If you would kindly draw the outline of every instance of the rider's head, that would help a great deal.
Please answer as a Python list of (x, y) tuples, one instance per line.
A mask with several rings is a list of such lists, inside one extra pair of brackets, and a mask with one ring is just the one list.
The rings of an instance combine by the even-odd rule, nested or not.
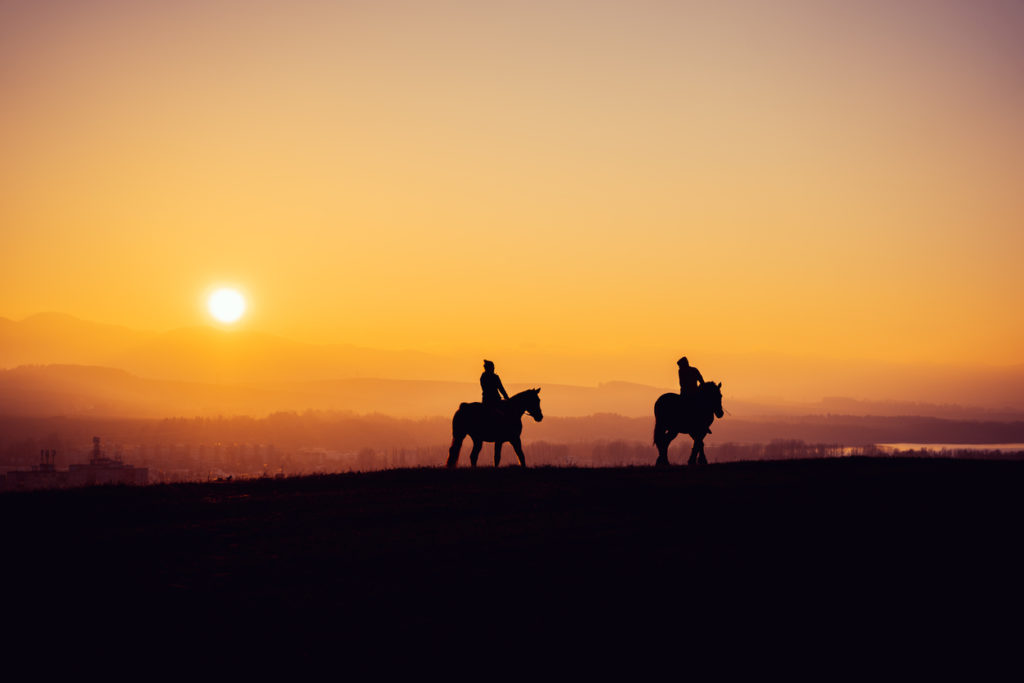
[(494, 370), (494, 364), (492, 361), (488, 360), (484, 360), (484, 367), (485, 371), (493, 372)]
[(682, 367), (686, 367), (689, 365), (687, 357), (684, 356), (677, 361), (677, 365), (681, 366)]

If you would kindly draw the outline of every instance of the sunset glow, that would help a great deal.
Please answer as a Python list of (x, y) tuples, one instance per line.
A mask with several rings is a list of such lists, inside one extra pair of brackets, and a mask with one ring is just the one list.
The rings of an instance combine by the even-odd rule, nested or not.
[[(674, 360), (684, 353), (735, 392), (775, 396), (865, 395), (872, 390), (855, 364), (994, 368), (1024, 365), (1024, 228), (1024, 4), (1003, 1), (785, 2), (473, 2), (346, 1), (171, 3), (150, 1), (46, 4), (0, 1), (0, 215), (0, 317), (17, 320), (48, 310), (140, 330), (167, 331), (210, 322), (195, 304), (195, 288), (228, 272), (258, 295), (259, 313), (247, 313), (246, 327), (300, 343), (415, 350), (452, 357), (470, 380), (482, 357), (495, 357), (507, 375), (524, 381), (673, 383)], [(755, 381), (756, 372), (785, 365), (793, 370)]]
[(619, 660), (637, 673), (752, 664), (762, 678), (776, 661), (822, 671), (925, 672), (963, 662), (972, 679), (1016, 666), (1024, 555), (1017, 548), (1024, 498), (1024, 0), (0, 0), (0, 513), (7, 661), (94, 661), (106, 672), (144, 662), (195, 677), (220, 664), (235, 680), (278, 663), (288, 680), (322, 668), (336, 676), (438, 672), (565, 671), (574, 679)]

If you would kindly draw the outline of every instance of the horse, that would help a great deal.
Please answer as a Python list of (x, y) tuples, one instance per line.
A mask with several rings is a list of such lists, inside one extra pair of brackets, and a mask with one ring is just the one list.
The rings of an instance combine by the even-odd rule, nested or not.
[(685, 397), (675, 393), (667, 393), (660, 396), (654, 406), (655, 419), (654, 442), (658, 449), (659, 455), (655, 466), (669, 466), (667, 454), (669, 443), (680, 433), (688, 434), (693, 440), (693, 446), (687, 465), (707, 465), (704, 450), (704, 439), (715, 417), (722, 418), (724, 414), (722, 403), (721, 383), (704, 382), (691, 397)]
[(479, 402), (470, 403), (462, 402), (453, 417), (452, 424), (453, 438), (447, 463), (448, 469), (456, 466), (463, 441), (467, 435), (473, 440), (473, 446), (470, 455), (471, 466), (476, 467), (479, 454), (484, 441), (494, 442), (494, 459), (495, 467), (499, 467), (501, 450), (504, 442), (510, 442), (518, 457), (522, 468), (526, 466), (525, 458), (521, 442), (522, 422), (522, 415), (527, 412), (537, 423), (543, 419), (539, 398), (540, 388), (523, 391), (500, 403), (500, 413)]

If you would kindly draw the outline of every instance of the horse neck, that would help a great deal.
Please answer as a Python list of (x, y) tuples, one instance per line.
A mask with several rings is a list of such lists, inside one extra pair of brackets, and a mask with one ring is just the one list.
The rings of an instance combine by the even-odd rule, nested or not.
[(703, 412), (713, 413), (715, 409), (715, 405), (716, 399), (713, 393), (709, 390), (704, 390), (704, 384), (696, 394), (696, 407)]
[(526, 394), (530, 393), (525, 391), (511, 396), (507, 401), (520, 416), (526, 412), (527, 407), (526, 403), (528, 398)]

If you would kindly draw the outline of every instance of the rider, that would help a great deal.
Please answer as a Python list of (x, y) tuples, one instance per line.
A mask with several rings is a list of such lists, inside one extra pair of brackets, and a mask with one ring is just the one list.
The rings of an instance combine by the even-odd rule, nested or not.
[(685, 355), (675, 362), (679, 368), (679, 395), (685, 398), (692, 396), (697, 389), (703, 382), (703, 378), (700, 374), (700, 371), (690, 365), (690, 362)]
[[(684, 406), (690, 404), (698, 389), (705, 382), (700, 372), (696, 367), (690, 366), (687, 357), (684, 356), (677, 361), (680, 392)], [(706, 433), (711, 434), (710, 429)]]
[(678, 375), (680, 387), (680, 395), (685, 398), (692, 396), (696, 391), (698, 387), (704, 383), (704, 379), (698, 369), (689, 365), (688, 359), (684, 356), (676, 362), (679, 367), (678, 371)]
[(499, 377), (494, 371), (494, 363), (489, 360), (484, 360), (484, 371), (481, 375), (480, 379), (480, 383), (482, 391), (482, 401), (485, 406), (497, 411), (501, 411), (501, 406), (502, 396), (507, 401), (509, 397)]

